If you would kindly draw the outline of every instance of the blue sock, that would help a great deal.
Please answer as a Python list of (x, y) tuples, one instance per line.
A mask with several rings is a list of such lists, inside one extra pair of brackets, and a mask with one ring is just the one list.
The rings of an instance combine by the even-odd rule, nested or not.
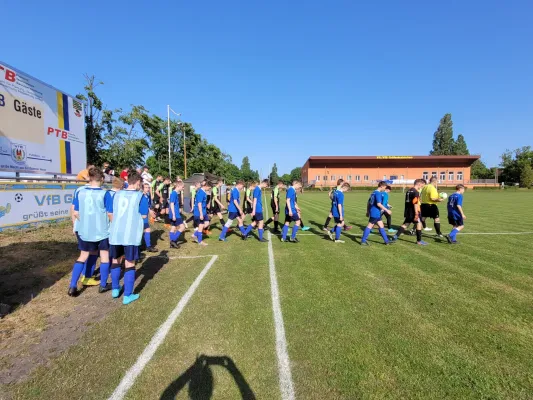
[(334, 233), (336, 230), (336, 226), (333, 226), (330, 230), (331, 233)]
[(225, 225), (224, 225), (222, 229), (222, 231), (219, 237), (220, 239), (224, 239), (226, 236), (228, 229)]
[(263, 238), (264, 229), (258, 229), (259, 240), (262, 240)]
[(75, 288), (77, 287), (77, 283), (81, 275), (81, 274), (85, 267), (85, 263), (76, 261), (78, 262), (74, 262), (72, 273), (70, 285), (70, 288)]
[(144, 234), (144, 238), (146, 246), (147, 247), (151, 247), (151, 237), (150, 232), (145, 232)]
[(245, 234), (245, 230), (244, 226), (239, 226), (239, 228), (240, 232), (244, 235)]
[(338, 226), (336, 226), (335, 231), (335, 240), (339, 240), (341, 235), (341, 230), (342, 228)]
[(459, 232), (455, 227), (451, 232), (449, 236), (451, 237), (452, 241), (456, 241), (456, 236)]
[(179, 238), (181, 234), (181, 233), (182, 232), (178, 231), (174, 233), (174, 237), (173, 241), (177, 241)]
[(175, 232), (169, 232), (169, 237), (170, 241), (174, 241), (175, 239), (174, 240), (175, 236)]
[(106, 263), (101, 263), (100, 266), (100, 274), (101, 278), (100, 285), (102, 287), (106, 287), (109, 275), (110, 269), (110, 263), (108, 262)]
[(282, 229), (282, 239), (285, 240), (289, 230), (289, 226), (285, 225), (284, 225)]
[(94, 255), (90, 254), (86, 262), (85, 267), (85, 277), (88, 278), (92, 277), (94, 274), (95, 269), (97, 260), (98, 259), (98, 255)]
[(120, 285), (121, 265), (119, 264), (112, 264), (111, 268), (112, 288), (113, 289), (120, 289)]
[(384, 228), (379, 228), (379, 231), (385, 243), (388, 243), (389, 241), (389, 240)]
[(125, 269), (124, 278), (124, 296), (128, 296), (132, 294), (133, 292), (134, 285), (135, 279), (135, 269), (134, 267), (132, 268), (127, 268)]
[(361, 242), (366, 242), (371, 231), (371, 228), (366, 227), (363, 234)]
[(199, 230), (197, 233), (198, 243), (201, 243), (202, 241), (202, 232)]
[(252, 225), (249, 225), (245, 231), (244, 235), (246, 236), (252, 231), (253, 227)]
[(296, 235), (299, 229), (299, 226), (298, 225), (294, 225), (292, 231), (291, 239), (292, 237), (293, 241), (296, 237)]

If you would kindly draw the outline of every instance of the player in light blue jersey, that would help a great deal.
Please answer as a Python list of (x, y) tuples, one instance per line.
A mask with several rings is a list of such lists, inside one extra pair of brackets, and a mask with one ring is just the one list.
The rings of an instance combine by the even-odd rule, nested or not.
[[(109, 270), (109, 244), (108, 240), (109, 234), (109, 220), (106, 212), (104, 198), (106, 193), (101, 187), (104, 180), (104, 173), (99, 169), (93, 167), (88, 170), (89, 178), (89, 185), (83, 187), (76, 191), (73, 200), (74, 211), (73, 215), (76, 221), (76, 228), (78, 240), (78, 247), (80, 251), (80, 255), (73, 267), (70, 285), (68, 291), (68, 295), (74, 297), (78, 295), (77, 283), (84, 269), (86, 270), (86, 277), (82, 283), (86, 285), (93, 282), (86, 282), (93, 272), (87, 271), (90, 267), (88, 260), (90, 253), (100, 254), (101, 260), (100, 270)], [(93, 262), (96, 263), (96, 257)], [(99, 282), (95, 281), (97, 286)]]
[(263, 238), (264, 230), (263, 201), (262, 190), (267, 187), (269, 181), (265, 179), (258, 186), (256, 182), (251, 182), (251, 186), (253, 189), (253, 202), (251, 215), (252, 217), (252, 222), (247, 228), (243, 237), (244, 241), (246, 239), (252, 230), (258, 227), (258, 238), (260, 242), (268, 242), (268, 240)]
[(238, 227), (244, 237), (245, 231), (243, 224), (244, 217), (244, 213), (240, 205), (240, 192), (244, 186), (244, 182), (240, 179), (236, 184), (231, 191), (230, 198), (228, 205), (228, 219), (226, 223), (223, 227), (222, 231), (219, 237), (219, 241), (226, 241), (226, 235), (233, 222), (234, 218), (238, 220)]
[(383, 181), (378, 183), (378, 187), (371, 195), (367, 204), (367, 215), (369, 218), (369, 222), (363, 233), (363, 236), (360, 244), (364, 246), (369, 246), (367, 240), (375, 224), (379, 226), (379, 231), (386, 245), (394, 244), (394, 241), (390, 241), (385, 231), (384, 225), (381, 219), (381, 212), (391, 214), (391, 211), (383, 205), (383, 198), (382, 193), (386, 189), (387, 183)]
[(149, 210), (148, 201), (140, 190), (142, 180), (140, 174), (134, 170), (129, 172), (128, 177), (128, 188), (116, 193), (113, 200), (112, 208), (109, 214), (111, 221), (109, 241), (110, 245), (110, 256), (112, 259), (111, 274), (112, 282), (112, 297), (116, 298), (120, 297), (120, 281), (121, 267), (119, 260), (123, 255), (125, 259), (124, 288), (124, 293), (123, 304), (128, 304), (138, 299), (140, 294), (133, 294), (135, 278), (135, 263), (140, 257), (140, 252), (139, 248), (141, 243), (144, 229), (144, 220), (148, 218)]
[[(302, 187), (301, 182), (294, 180), (292, 186), (287, 189), (286, 197), (285, 216), (285, 222), (282, 231), (282, 236), (281, 241), (285, 242), (289, 241), (293, 243), (298, 243), (299, 241), (296, 237), (298, 231), (301, 223), (299, 214), (299, 210), (297, 206), (296, 199), (296, 192)], [(287, 240), (287, 236), (289, 229), (290, 225), (293, 221), (295, 223), (292, 230), (292, 234), (290, 240)]]
[(171, 248), (179, 248), (179, 244), (178, 241), (185, 229), (185, 227), (180, 211), (180, 207), (182, 203), (181, 198), (181, 194), (184, 187), (184, 183), (180, 180), (176, 180), (174, 188), (170, 195), (169, 202), (169, 218), (171, 226), (169, 235)]

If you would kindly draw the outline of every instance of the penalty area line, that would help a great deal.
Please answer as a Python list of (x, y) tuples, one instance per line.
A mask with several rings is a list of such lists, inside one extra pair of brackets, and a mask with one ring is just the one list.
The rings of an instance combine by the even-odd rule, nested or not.
[[(271, 289), (272, 307), (275, 326), (276, 348), (278, 363), (279, 383), (282, 400), (295, 400), (294, 384), (293, 383), (290, 362), (287, 347), (287, 343), (281, 306), (278, 283), (276, 273), (272, 241), (272, 235), (270, 231), (268, 233), (268, 244), (269, 266)], [(266, 194), (264, 197), (266, 205)], [(268, 208), (266, 212), (268, 219)]]
[(217, 259), (218, 255), (213, 255), (210, 260), (200, 273), (180, 300), (165, 322), (160, 326), (152, 338), (150, 342), (138, 358), (134, 365), (128, 370), (115, 390), (109, 398), (109, 400), (122, 400), (126, 394), (133, 385), (136, 379), (141, 373), (153, 356), (158, 348), (164, 341), (171, 328), (186, 306), (198, 287), (200, 283)]

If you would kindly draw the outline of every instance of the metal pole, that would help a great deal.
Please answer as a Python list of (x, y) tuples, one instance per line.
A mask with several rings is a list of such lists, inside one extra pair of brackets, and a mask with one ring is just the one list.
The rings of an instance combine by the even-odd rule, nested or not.
[(185, 132), (183, 129), (183, 133), (184, 151), (184, 179), (187, 179), (187, 164), (186, 149)]
[(167, 124), (168, 132), (168, 144), (169, 170), (169, 177), (172, 178), (171, 171), (171, 157), (170, 138), (170, 107), (171, 106), (167, 105)]

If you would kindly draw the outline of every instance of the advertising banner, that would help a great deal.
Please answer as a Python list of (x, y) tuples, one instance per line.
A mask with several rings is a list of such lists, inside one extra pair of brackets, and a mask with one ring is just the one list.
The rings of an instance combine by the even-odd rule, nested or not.
[(20, 229), (29, 227), (43, 222), (47, 223), (70, 219), (70, 209), (75, 189), (80, 185), (70, 184), (44, 184), (22, 183), (10, 183), (8, 184), (0, 184), (0, 231), (12, 228)]
[(86, 146), (84, 122), (84, 105), (70, 96), (0, 61), (0, 171), (63, 174), (76, 174), (86, 167)]

